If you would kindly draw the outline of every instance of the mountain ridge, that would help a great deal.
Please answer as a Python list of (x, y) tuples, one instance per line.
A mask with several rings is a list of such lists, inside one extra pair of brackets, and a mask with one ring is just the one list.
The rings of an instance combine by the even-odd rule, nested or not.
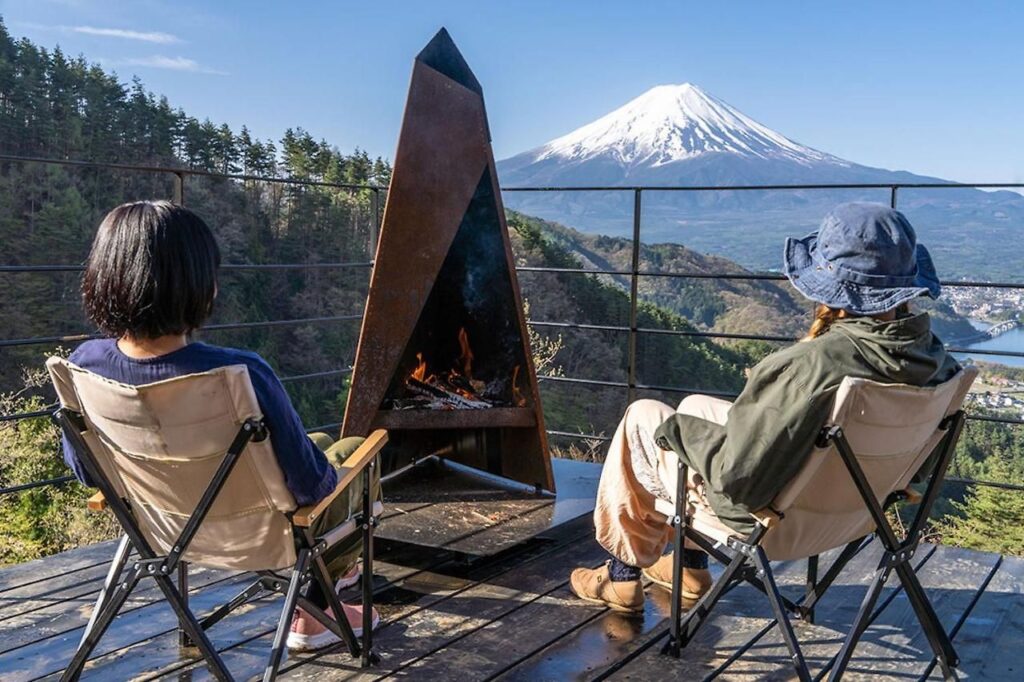
[[(498, 162), (498, 171), (503, 187), (644, 187), (642, 213), (643, 242), (681, 242), (698, 252), (719, 254), (754, 270), (780, 270), (782, 245), (786, 236), (801, 236), (815, 229), (826, 212), (841, 201), (890, 202), (890, 191), (884, 185), (951, 182), (938, 178), (859, 164), (801, 144), (761, 123), (691, 83), (654, 87), (609, 113), (551, 141)], [(1024, 197), (1013, 192), (958, 189), (900, 190), (899, 204), (931, 248), (942, 275), (953, 278), (1020, 277), (1024, 269), (1024, 254), (1003, 256), (995, 262), (988, 255), (990, 245), (1018, 239), (1012, 225), (1024, 223)], [(504, 199), (509, 208), (588, 232), (627, 237), (632, 232), (634, 198), (626, 192), (550, 192), (509, 192)], [(879, 189), (828, 189), (732, 190), (728, 187), (776, 185), (827, 185), (831, 184), (879, 184)], [(721, 190), (658, 192), (656, 187), (725, 187)], [(965, 234), (979, 234), (984, 238), (966, 241)]]

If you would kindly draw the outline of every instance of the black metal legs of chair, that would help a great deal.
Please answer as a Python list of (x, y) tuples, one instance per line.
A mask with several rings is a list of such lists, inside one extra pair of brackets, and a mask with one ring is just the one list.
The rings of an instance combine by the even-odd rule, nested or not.
[(112, 595), (127, 561), (131, 548), (128, 536), (124, 535), (120, 540), (107, 574), (104, 584), (101, 589), (89, 620), (80, 640), (80, 647), (94, 628), (95, 622)]
[(102, 593), (84, 636), (72, 660), (62, 674), (61, 681), (78, 680), (87, 660), (119, 611), (142, 578), (152, 576), (178, 618), (180, 628), (200, 650), (215, 677), (223, 682), (230, 681), (231, 677), (215, 649), (198, 622), (188, 608), (186, 600), (168, 575), (156, 573), (153, 561), (140, 560), (135, 562), (126, 571), (122, 562), (122, 569), (115, 574), (113, 570), (119, 559), (127, 556), (128, 549), (120, 547), (109, 575), (117, 575), (112, 588)]
[(674, 532), (674, 551), (673, 556), (671, 606), (671, 626), (670, 639), (663, 650), (678, 659), (682, 645), (681, 624), (682, 562), (683, 554), (684, 532), (689, 524), (685, 514), (686, 508), (686, 481), (688, 474), (687, 468), (681, 458), (677, 458), (677, 480), (675, 502), (675, 515), (672, 520)]
[(791, 656), (791, 661), (801, 682), (810, 682), (811, 678), (787, 613), (777, 586), (767, 557), (763, 549), (759, 545), (753, 548), (753, 558), (757, 571), (757, 576), (764, 581), (771, 606), (777, 623), (782, 632), (783, 637)]
[(821, 438), (834, 443), (876, 525), (876, 533), (885, 549), (854, 626), (849, 632), (830, 676), (830, 680), (839, 680), (845, 671), (856, 645), (868, 624), (875, 602), (892, 572), (896, 573), (946, 679), (957, 679), (953, 670), (958, 664), (958, 657), (948, 635), (942, 626), (910, 563), (918, 548), (923, 528), (930, 514), (951, 459), (965, 419), (962, 410), (943, 421), (942, 427), (947, 433), (938, 446), (939, 456), (911, 526), (903, 541), (898, 539), (841, 429), (833, 426)]
[(380, 661), (372, 649), (373, 633), (373, 578), (374, 532), (377, 520), (373, 512), (374, 498), (372, 484), (378, 460), (374, 459), (363, 472), (362, 521), (363, 548), (362, 561), (362, 648), (361, 666), (367, 667)]

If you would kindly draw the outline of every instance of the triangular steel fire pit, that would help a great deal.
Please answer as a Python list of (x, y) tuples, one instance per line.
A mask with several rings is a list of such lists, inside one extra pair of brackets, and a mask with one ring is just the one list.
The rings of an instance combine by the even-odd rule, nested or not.
[(446, 31), (442, 29), (416, 58), (360, 336), (342, 435), (364, 434), (377, 427), (391, 431), (382, 474), (388, 474), (428, 458), (460, 464), (477, 471), (524, 484), (537, 491), (555, 489), (537, 383), (492, 152), (481, 87)]

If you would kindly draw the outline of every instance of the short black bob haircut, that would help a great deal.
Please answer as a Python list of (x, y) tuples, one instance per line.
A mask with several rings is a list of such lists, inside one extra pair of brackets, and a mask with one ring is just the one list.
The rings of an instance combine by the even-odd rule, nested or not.
[(210, 229), (200, 217), (188, 209), (167, 201), (140, 201), (120, 205), (107, 214), (99, 227), (89, 255), (82, 284), (83, 303), (86, 314), (101, 331), (110, 336), (150, 339), (166, 335), (187, 334), (199, 328), (211, 314), (217, 286), (217, 273), (220, 263), (220, 252)]

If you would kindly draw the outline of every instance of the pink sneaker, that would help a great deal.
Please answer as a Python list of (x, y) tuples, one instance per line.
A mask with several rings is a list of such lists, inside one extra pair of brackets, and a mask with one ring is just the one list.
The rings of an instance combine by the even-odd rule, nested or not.
[[(336, 635), (303, 609), (297, 608), (294, 615), (286, 644), (288, 649), (298, 651), (308, 651), (320, 649), (341, 641)], [(357, 638), (361, 637), (363, 633), (362, 624), (362, 605), (342, 604), (345, 615)], [(373, 608), (372, 621), (372, 628), (376, 629), (380, 621), (379, 613)], [(333, 612), (329, 607), (325, 612), (333, 618)]]
[(362, 562), (358, 561), (350, 571), (338, 579), (336, 583), (336, 590), (340, 591), (343, 589), (356, 585), (359, 581), (361, 574), (361, 568)]

